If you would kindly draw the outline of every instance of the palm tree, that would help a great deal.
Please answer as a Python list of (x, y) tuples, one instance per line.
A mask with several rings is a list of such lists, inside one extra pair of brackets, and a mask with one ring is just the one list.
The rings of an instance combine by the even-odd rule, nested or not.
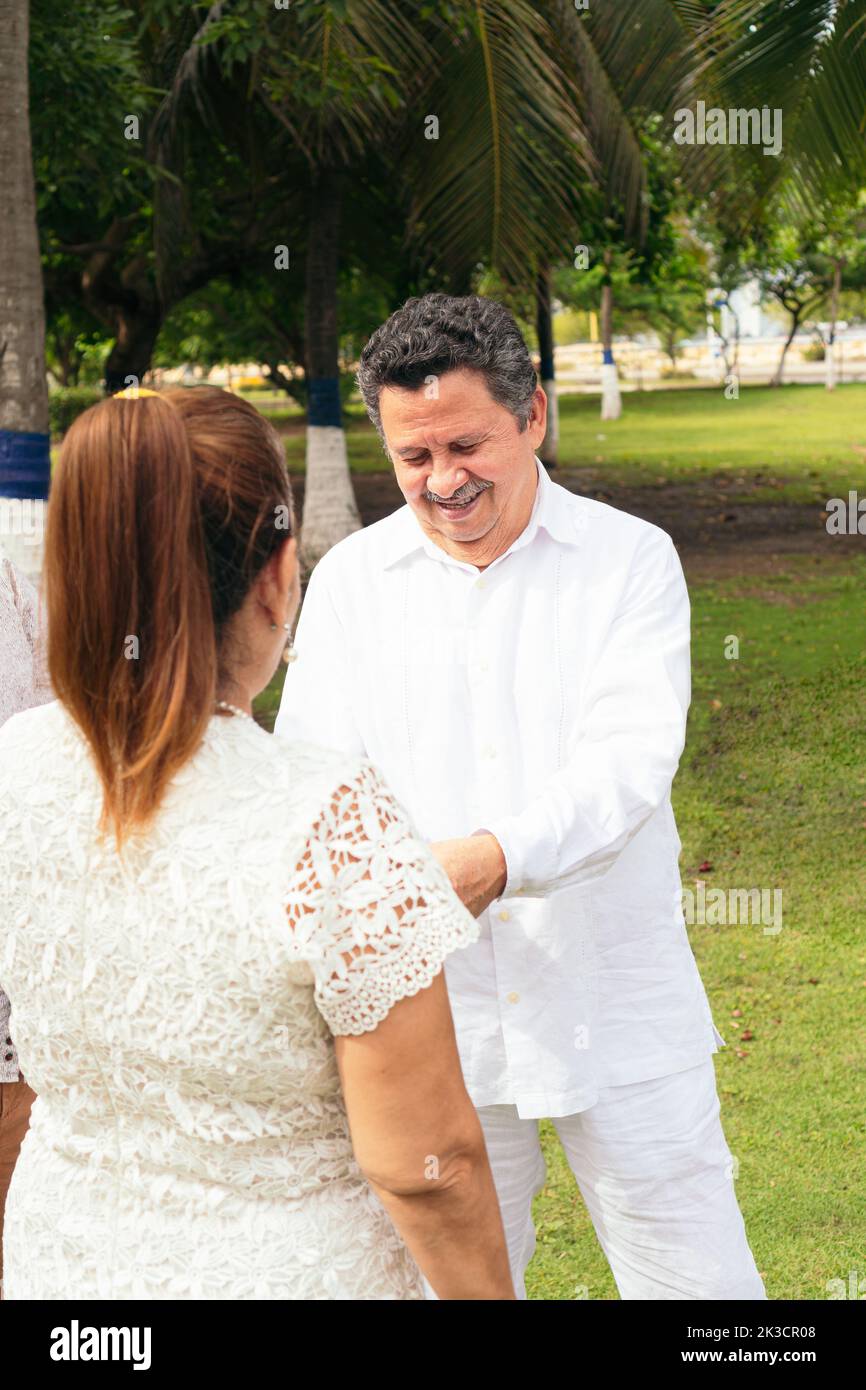
[[(713, 41), (703, 69), (721, 94), (739, 107), (765, 107), (782, 115), (782, 154), (777, 159), (762, 158), (758, 150), (742, 149), (719, 181), (717, 222), (731, 246), (753, 242), (754, 271), (791, 315), (791, 325), (771, 385), (781, 384), (787, 351), (805, 313), (829, 301), (829, 326), (825, 349), (825, 388), (835, 387), (834, 349), (839, 298), (847, 268), (860, 280), (851, 263), (862, 260), (862, 192), (866, 178), (866, 0), (795, 0), (784, 5), (763, 0), (723, 0), (713, 16)], [(772, 269), (774, 231), (803, 249), (801, 263)]]
[[(30, 135), (28, 66), (29, 0), (0, 0), (0, 186), (4, 190), (0, 207), (0, 481), (0, 500), (0, 515), (4, 546), (26, 572), (36, 575), (41, 565), (41, 551), (35, 541), (42, 531), (41, 511), (48, 493), (50, 467), (43, 297)], [(27, 504), (27, 517), (22, 514), (22, 502)]]
[[(268, 156), (279, 161), (282, 178), (273, 194), (283, 198), (287, 221), (301, 215), (306, 227), (294, 243), (305, 282), (305, 363), (310, 403), (302, 554), (308, 567), (337, 540), (359, 525), (350, 479), (339, 391), (337, 276), (348, 218), (355, 225), (360, 196), (387, 168), (396, 221), (408, 215), (407, 252), (425, 273), (454, 290), (470, 289), (483, 265), (506, 286), (527, 290), (575, 244), (601, 200), (601, 221), (614, 211), (625, 236), (639, 245), (647, 220), (647, 167), (639, 130), (649, 111), (668, 113), (698, 90), (708, 98), (736, 75), (765, 65), (764, 25), (777, 54), (788, 43), (767, 2), (728, 0), (712, 8), (697, 0), (627, 0), (578, 12), (570, 0), (439, 0), (421, 8), (407, 0), (301, 0), (287, 12), (263, 11), (250, 0), (208, 6), (206, 39), (224, 47), (240, 104), (253, 95), (272, 120)], [(789, 84), (827, 40), (829, 13), (864, 11), (864, 0), (812, 5), (795, 0), (781, 8), (800, 16), (821, 11), (821, 23), (804, 19), (798, 30), (799, 47), (781, 65)], [(686, 171), (697, 189), (734, 167), (730, 150), (690, 150)], [(179, 67), (181, 90), (194, 89), (206, 67), (194, 57), (200, 34)], [(603, 317), (612, 338), (614, 304), (608, 287)], [(838, 150), (851, 147), (849, 118)], [(759, 40), (749, 28), (753, 14), (759, 16)], [(832, 66), (828, 48), (818, 71)]]
[(564, 256), (578, 221), (581, 185), (596, 180), (598, 172), (568, 70), (568, 53), (550, 6), (515, 0), (505, 4), (474, 0), (459, 7), (464, 22), (456, 37), (451, 26), (434, 35), (438, 55), (425, 106), (438, 119), (438, 139), (426, 145), (414, 140), (404, 151), (410, 235), (430, 273), (464, 291), (477, 285), (480, 265), (502, 296), (519, 301), (532, 289), (541, 381), (548, 398), (548, 430), (538, 454), (548, 467), (556, 466), (558, 426), (551, 305), (551, 267)]
[[(571, 0), (513, 0), (505, 4), (477, 0), (465, 6), (467, 32), (458, 43), (451, 35), (444, 45), (429, 109), (440, 112), (449, 140), (408, 166), (414, 183), (413, 228), (427, 243), (431, 263), (456, 278), (468, 278), (479, 261), (494, 269), (502, 281), (521, 291), (535, 280), (542, 366), (554, 421), (556, 417), (555, 381), (547, 327), (549, 312), (543, 289), (545, 268), (571, 258), (575, 243), (599, 242), (595, 249), (603, 258), (610, 226), (618, 225), (626, 244), (640, 248), (648, 222), (647, 152), (640, 134), (648, 113), (673, 109), (675, 96), (686, 93), (702, 51), (707, 11), (690, 0), (624, 0), (578, 12)], [(603, 328), (602, 411), (607, 419), (619, 414), (619, 388), (612, 352), (613, 300), (609, 274), (602, 287), (601, 318)]]
[(697, 76), (708, 75), (721, 93), (729, 95), (738, 107), (766, 107), (783, 111), (783, 157), (769, 160), (756, 151), (754, 163), (765, 173), (759, 189), (763, 200), (777, 194), (802, 213), (814, 211), (815, 202), (834, 198), (866, 183), (866, 0), (749, 0), (721, 0), (712, 17), (712, 45), (708, 45)]
[(539, 457), (546, 467), (555, 468), (558, 462), (559, 422), (556, 386), (551, 281), (550, 263), (542, 262), (537, 269), (535, 293), (536, 313), (536, 335), (538, 340), (540, 377), (548, 402), (547, 426), (545, 436), (539, 449)]
[[(327, 0), (298, 9), (293, 24), (285, 14), (271, 20), (272, 42), (255, 71), (255, 90), (282, 130), (294, 196), (305, 198), (309, 212), (306, 251), (306, 363), (309, 399), (305, 499), (301, 551), (308, 569), (335, 542), (360, 525), (351, 484), (339, 398), (337, 296), (341, 218), (351, 211), (377, 157), (390, 172), (395, 217), (409, 216), (409, 257), (455, 289), (467, 289), (481, 258), (513, 284), (523, 278), (544, 246), (561, 252), (560, 228), (577, 178), (588, 171), (580, 129), (562, 73), (548, 56), (557, 41), (539, 6), (524, 0), (447, 0), (422, 8), (405, 0), (385, 6), (382, 0)], [(531, 210), (543, 202), (552, 230), (546, 238)], [(550, 171), (566, 167), (569, 175), (556, 187)]]
[(655, 113), (668, 114), (690, 95), (695, 68), (704, 47), (707, 19), (705, 8), (688, 0), (626, 0), (615, 6), (592, 6), (581, 16), (564, 0), (557, 0), (556, 13), (570, 46), (569, 76), (574, 83), (599, 171), (593, 208), (584, 208), (593, 235), (577, 238), (584, 243), (595, 240), (603, 270), (599, 310), (601, 337), (601, 418), (617, 420), (623, 408), (613, 348), (615, 306), (612, 273), (615, 241), (638, 253), (642, 250), (649, 224), (649, 153), (642, 137), (647, 117)]
[(432, 58), (424, 23), (408, 2), (385, 4), (383, 0), (355, 0), (351, 5), (327, 0), (298, 12), (294, 24), (283, 14), (270, 20), (277, 37), (257, 68), (255, 91), (282, 131), (293, 196), (305, 204), (307, 233), (304, 258), (306, 375), (308, 400), (305, 491), (300, 553), (307, 571), (337, 541), (361, 526), (351, 482), (341, 404), (337, 297), (342, 225), (378, 151), (395, 150), (404, 111), (421, 90), (422, 75)]

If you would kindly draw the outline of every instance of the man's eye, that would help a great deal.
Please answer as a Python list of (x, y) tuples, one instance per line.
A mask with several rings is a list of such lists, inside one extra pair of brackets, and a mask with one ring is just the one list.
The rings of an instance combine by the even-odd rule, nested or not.
[(456, 452), (463, 453), (469, 453), (474, 452), (478, 447), (478, 443), (466, 445), (457, 445), (453, 446)]

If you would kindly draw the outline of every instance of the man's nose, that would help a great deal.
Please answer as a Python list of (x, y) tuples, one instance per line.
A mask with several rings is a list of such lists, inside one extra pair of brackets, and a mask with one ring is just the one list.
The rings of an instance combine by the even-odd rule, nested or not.
[(427, 489), (438, 496), (447, 499), (468, 481), (468, 473), (464, 468), (448, 460), (434, 461), (432, 469), (427, 479)]

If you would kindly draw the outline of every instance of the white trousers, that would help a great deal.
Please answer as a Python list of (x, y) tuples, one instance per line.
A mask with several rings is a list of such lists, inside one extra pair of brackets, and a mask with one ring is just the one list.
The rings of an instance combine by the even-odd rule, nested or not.
[[(552, 1120), (614, 1276), (622, 1300), (762, 1300), (767, 1296), (747, 1240), (734, 1186), (734, 1162), (722, 1131), (713, 1060), (681, 1072), (637, 1083), (606, 1088), (589, 1110)], [(526, 1299), (524, 1275), (536, 1245), (530, 1204), (545, 1182), (546, 1168), (539, 1141), (538, 1119), (521, 1119), (513, 1105), (478, 1108), (502, 1213), (515, 1287), (519, 1299)], [(573, 1298), (585, 1297), (578, 1274)], [(428, 1283), (427, 1298), (436, 1298)]]

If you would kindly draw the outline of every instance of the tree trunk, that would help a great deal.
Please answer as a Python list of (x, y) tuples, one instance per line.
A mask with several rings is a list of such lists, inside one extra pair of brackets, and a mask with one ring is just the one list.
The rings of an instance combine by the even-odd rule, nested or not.
[[(724, 298), (717, 302), (720, 308), (720, 327), (717, 335), (720, 342), (726, 380), (732, 376), (738, 375), (740, 333), (739, 328), (739, 318), (732, 306), (729, 293), (725, 291)], [(730, 330), (727, 325), (725, 314), (730, 316), (734, 326), (733, 339), (730, 335)], [(733, 355), (730, 354), (733, 340)]]
[(40, 253), (36, 217), (29, 115), (29, 0), (0, 0), (0, 247), (0, 508), (0, 534), (5, 552), (32, 578), (41, 571), (41, 542), (50, 477), (50, 454), (47, 381), (45, 363), (45, 321)]
[(550, 266), (545, 264), (539, 267), (536, 282), (536, 325), (539, 349), (541, 385), (547, 397), (547, 423), (546, 432), (539, 450), (539, 457), (548, 470), (557, 466), (559, 433), (558, 402), (556, 385), (551, 295)]
[(621, 411), (621, 396), (617, 372), (612, 350), (612, 320), (613, 310), (612, 287), (610, 270), (611, 260), (611, 252), (607, 250), (604, 256), (606, 271), (602, 286), (600, 311), (603, 360), (601, 371), (602, 398), (601, 405), (601, 419), (612, 420), (619, 418)]
[(842, 265), (841, 259), (837, 259), (834, 265), (834, 271), (830, 307), (830, 321), (827, 345), (825, 351), (825, 386), (828, 391), (835, 388), (836, 381), (835, 364), (835, 348), (836, 326), (838, 318), (838, 310), (841, 287)]
[(776, 387), (782, 385), (784, 366), (787, 353), (799, 326), (802, 310), (795, 312), (789, 310), (792, 314), (792, 326), (783, 347), (776, 371), (769, 385)]
[(310, 193), (309, 237), (307, 252), (305, 321), (308, 382), (308, 411), (305, 495), (300, 549), (303, 568), (309, 572), (325, 552), (340, 540), (362, 526), (352, 487), (340, 401), (338, 348), (337, 287), (341, 193), (339, 175), (324, 169)]
[(140, 302), (127, 309), (117, 310), (115, 317), (115, 340), (105, 364), (104, 383), (106, 394), (111, 395), (131, 385), (139, 385), (151, 367), (153, 351), (163, 322), (163, 312), (157, 304)]

